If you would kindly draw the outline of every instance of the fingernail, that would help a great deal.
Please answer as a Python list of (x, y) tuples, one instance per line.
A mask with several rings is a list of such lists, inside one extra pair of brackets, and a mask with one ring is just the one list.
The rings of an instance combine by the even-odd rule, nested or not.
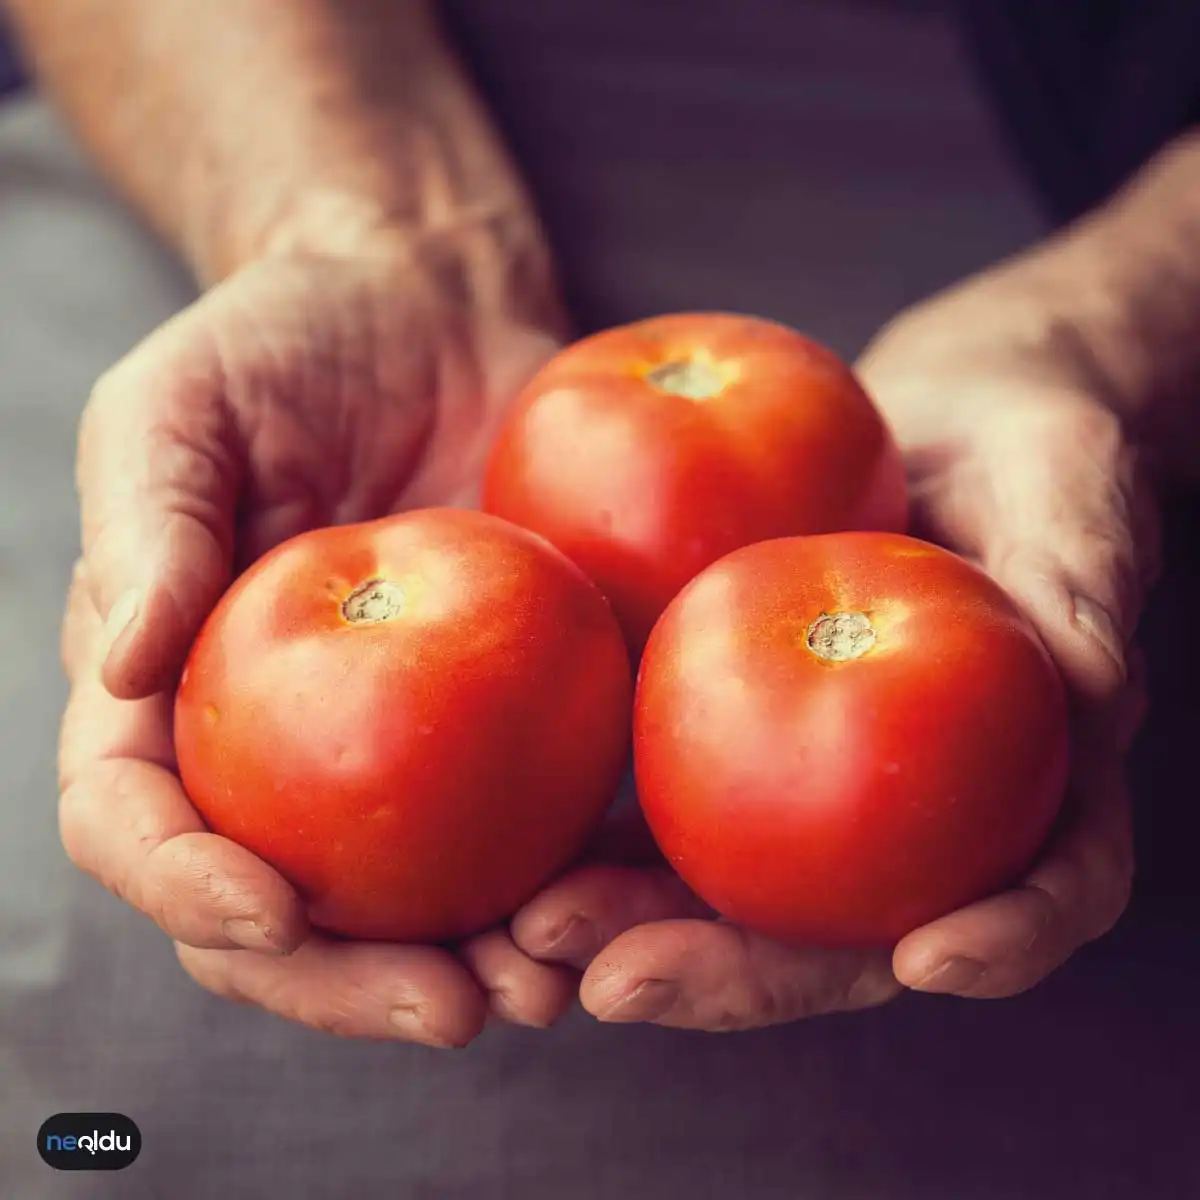
[(426, 1021), (419, 1007), (408, 1005), (401, 1005), (389, 1010), (389, 1024), (403, 1040), (419, 1042), (437, 1048), (453, 1049), (462, 1047), (463, 1043), (454, 1041), (433, 1030)]
[(592, 921), (577, 915), (571, 917), (563, 926), (548, 937), (544, 955), (558, 960), (571, 961), (584, 960), (589, 962), (601, 948), (601, 941), (598, 929)]
[(1102, 607), (1089, 597), (1078, 595), (1073, 597), (1073, 611), (1076, 624), (1089, 636), (1098, 642), (1107, 654), (1119, 667), (1123, 677), (1126, 672), (1124, 643), (1118, 634), (1115, 623), (1111, 617)]
[(662, 1016), (675, 1005), (679, 997), (679, 990), (677, 985), (668, 981), (656, 980), (645, 980), (629, 992), (603, 1008), (596, 1015), (599, 1020), (607, 1022), (631, 1022), (652, 1021)]
[(287, 953), (286, 948), (280, 944), (273, 930), (251, 919), (245, 918), (226, 919), (222, 924), (222, 930), (226, 937), (243, 949), (280, 955)]
[(133, 589), (123, 594), (112, 606), (105, 624), (103, 636), (103, 651), (102, 662), (107, 659), (118, 641), (133, 624), (138, 616), (140, 594)]
[(952, 957), (935, 968), (914, 985), (914, 990), (941, 993), (955, 993), (963, 991), (978, 983), (986, 971), (986, 966), (978, 961), (964, 957)]

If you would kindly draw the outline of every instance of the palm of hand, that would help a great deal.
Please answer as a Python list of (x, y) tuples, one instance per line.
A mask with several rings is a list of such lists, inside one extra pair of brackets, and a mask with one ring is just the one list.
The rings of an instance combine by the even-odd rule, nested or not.
[(971, 996), (1008, 996), (1035, 984), (1080, 945), (1106, 932), (1126, 907), (1132, 871), (1129, 804), (1121, 760), (1143, 711), (1140, 685), (1128, 673), (1138, 662), (1127, 646), (1156, 560), (1155, 523), (1134, 455), (1086, 358), (1075, 354), (1070, 337), (1027, 341), (1020, 313), (1008, 338), (1000, 320), (1005, 310), (986, 293), (953, 296), (884, 332), (859, 364), (866, 383), (892, 422), (906, 456), (914, 504), (914, 532), (954, 549), (986, 569), (1026, 608), (1077, 700), (1073, 778), (1060, 829), (1021, 884), (912, 932), (892, 952), (854, 953), (791, 949), (716, 920), (664, 865), (590, 863), (537, 897), (512, 923), (517, 944), (533, 956), (585, 970), (581, 996), (588, 1010), (609, 1021), (648, 1021), (704, 1029), (741, 1028), (885, 1002), (904, 986)]
[(569, 1003), (570, 987), (562, 970), (528, 961), (500, 931), (477, 938), (454, 955), (440, 949), (335, 942), (309, 933), (302, 902), (279, 875), (251, 854), (205, 830), (174, 774), (170, 688), (192, 637), (234, 571), (290, 535), (317, 525), (365, 520), (404, 508), (470, 503), (488, 443), (506, 401), (555, 346), (550, 334), (478, 319), (429, 281), (387, 262), (347, 260), (265, 261), (230, 279), (147, 339), (100, 381), (81, 426), (79, 468), (85, 545), (64, 624), (63, 656), (73, 687), (60, 741), (61, 829), (67, 852), (78, 865), (155, 919), (175, 940), (183, 965), (207, 988), (340, 1033), (461, 1045), (477, 1033), (489, 1008), (518, 1021), (547, 1024)]
[[(278, 261), (258, 263), (216, 289), (144, 342), (100, 382), (81, 429), (80, 472), (123, 479), (125, 487), (105, 493), (99, 486), (85, 489), (85, 533), (89, 562), (103, 566), (110, 554), (118, 565), (132, 552), (128, 546), (109, 546), (131, 530), (127, 499), (144, 488), (200, 493), (209, 507), (178, 516), (195, 519), (224, 541), (232, 531), (241, 560), (250, 560), (284, 538), (314, 525), (370, 519), (399, 509), (470, 501), (492, 432), (507, 400), (555, 346), (546, 334), (519, 327), (498, 328), (473, 322), (462, 307), (413, 275), (403, 278), (391, 264), (345, 260)], [(139, 532), (159, 542), (171, 532), (146, 528), (162, 511), (153, 508), (138, 516)]]

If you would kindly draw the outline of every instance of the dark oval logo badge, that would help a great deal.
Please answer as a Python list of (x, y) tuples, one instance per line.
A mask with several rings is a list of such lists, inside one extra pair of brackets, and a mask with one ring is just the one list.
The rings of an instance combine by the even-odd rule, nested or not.
[(60, 1113), (47, 1118), (37, 1133), (37, 1149), (43, 1161), (56, 1170), (107, 1171), (124, 1169), (134, 1162), (141, 1150), (141, 1132), (132, 1119), (120, 1113)]

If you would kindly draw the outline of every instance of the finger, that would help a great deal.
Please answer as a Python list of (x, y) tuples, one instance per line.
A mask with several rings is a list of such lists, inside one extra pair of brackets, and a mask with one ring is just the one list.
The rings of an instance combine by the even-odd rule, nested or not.
[(1070, 689), (1086, 710), (1110, 704), (1127, 682), (1128, 670), (1124, 640), (1120, 630), (1119, 602), (1113, 598), (1117, 589), (1110, 570), (1100, 563), (1106, 550), (1078, 539), (1074, 547), (1076, 559), (1091, 555), (1092, 562), (1066, 563), (1063, 548), (1052, 554), (1034, 546), (1021, 547), (1002, 560), (986, 564), (990, 573), (1027, 612)]
[(409, 1041), (440, 1047), (465, 1047), (483, 1029), (487, 1012), (486, 1000), (464, 966), (447, 951), (429, 947), (409, 947), (378, 943), (342, 942), (315, 936), (288, 959), (269, 958), (233, 951), (177, 946), (177, 954), (185, 970), (203, 987), (221, 997), (257, 1006), (315, 1029), (344, 1037)]
[(72, 776), (60, 799), (59, 826), (64, 847), (71, 861), (118, 897), (150, 917), (173, 938), (196, 947), (237, 947), (283, 955), (297, 949), (308, 933), (302, 902), (280, 874), (242, 847), (205, 831), (203, 822), (185, 798), (177, 779), (160, 765), (128, 759), (108, 759)]
[(618, 937), (586, 971), (579, 995), (585, 1008), (604, 1022), (646, 1022), (676, 1027), (714, 1031), (739, 1030), (784, 1023), (819, 1014), (859, 1009), (884, 1003), (901, 991), (885, 952), (833, 951), (792, 948), (725, 922), (678, 920), (640, 926)]
[(711, 912), (670, 869), (646, 869), (604, 864), (593, 864), (578, 868), (549, 886), (516, 914), (510, 924), (513, 941), (524, 953), (537, 960), (562, 963), (582, 971), (605, 946), (626, 931), (649, 922), (712, 916)]
[(1109, 932), (1128, 905), (1133, 879), (1132, 829), (1129, 799), (1119, 763), (1110, 752), (1082, 775), (1077, 784), (1084, 799), (1072, 803), (1062, 829), (1043, 858), (1018, 889), (974, 904), (912, 933), (896, 947), (892, 966), (899, 981), (914, 989), (984, 998), (1008, 997), (1029, 989), (1067, 960), (1078, 947)]
[(1090, 401), (1069, 398), (1012, 427), (1010, 438), (1037, 439), (1041, 453), (1031, 457), (1001, 438), (989, 444), (989, 485), (994, 502), (978, 514), (979, 528), (967, 537), (983, 546), (983, 565), (1026, 607), (1075, 693), (1087, 702), (1106, 704), (1126, 682), (1125, 649), (1134, 629), (1157, 550), (1157, 528), (1137, 464), (1116, 418)]
[(578, 977), (563, 967), (536, 962), (518, 948), (506, 931), (494, 930), (472, 939), (460, 948), (459, 954), (487, 994), (490, 1012), (507, 1021), (537, 1027), (550, 1027), (571, 1007), (577, 995)]
[(129, 759), (154, 763), (174, 771), (175, 759), (172, 733), (172, 699), (166, 692), (137, 701), (115, 701), (99, 678), (99, 664), (102, 651), (103, 625), (88, 592), (87, 566), (81, 559), (76, 565), (68, 598), (61, 641), (63, 662), (72, 686), (60, 732), (59, 753), (60, 791), (95, 764), (116, 759)]
[(62, 727), (59, 755), (60, 792), (59, 825), (64, 846), (72, 862), (157, 922), (170, 936), (200, 946), (240, 946), (278, 954), (295, 948), (308, 933), (301, 901), (278, 873), (244, 849), (209, 833), (172, 772), (171, 699), (164, 694), (137, 701), (116, 701), (99, 681), (97, 668), (100, 621), (82, 589), (77, 587), (69, 606), (64, 648), (74, 680)]
[(81, 421), (77, 465), (84, 553), (93, 600), (106, 625), (101, 677), (114, 695), (125, 698), (145, 697), (169, 685), (199, 627), (228, 582), (230, 572), (233, 512), (238, 483), (235, 431), (211, 367), (188, 360), (175, 322), (159, 331), (98, 382)]
[(158, 765), (168, 771), (174, 771), (175, 761), (171, 723), (172, 702), (170, 697), (162, 694), (137, 701), (115, 701), (95, 676), (78, 674), (70, 692), (60, 731), (59, 762), (60, 793), (103, 763), (126, 760)]

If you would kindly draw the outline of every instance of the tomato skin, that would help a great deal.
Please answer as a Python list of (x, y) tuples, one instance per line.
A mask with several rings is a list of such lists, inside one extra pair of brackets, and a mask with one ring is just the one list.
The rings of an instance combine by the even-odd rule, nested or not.
[[(856, 528), (904, 531), (908, 518), (904, 470), (889, 430), (850, 369), (835, 354), (791, 329), (767, 320), (724, 313), (687, 313), (658, 317), (594, 334), (561, 351), (524, 389), (494, 444), (485, 477), (483, 508), (544, 535), (583, 568), (612, 601), (632, 649), (638, 653), (658, 616), (687, 581), (726, 553), (762, 539)], [(651, 383), (651, 373), (674, 361), (709, 365), (723, 383), (720, 394), (698, 401)]]
[[(890, 947), (913, 929), (1005, 887), (1029, 866), (1052, 827), (1063, 797), (1068, 765), (1068, 705), (1061, 677), (1029, 622), (994, 581), (963, 559), (932, 545), (900, 535), (867, 532), (777, 540), (742, 549), (717, 563), (691, 582), (670, 606), (650, 638), (640, 669), (634, 708), (635, 771), (640, 801), (655, 839), (682, 879), (718, 913), (786, 942), (824, 946)], [(857, 660), (829, 661), (808, 648), (809, 630), (822, 614), (866, 613), (876, 641)]]
[[(626, 650), (610, 606), (582, 572), (540, 538), (483, 513), (435, 509), (303, 534), (269, 552), (237, 580), (213, 612), (190, 653), (176, 700), (175, 729), (179, 767), (186, 791), (212, 830), (246, 846), (275, 867), (305, 896), (313, 924), (344, 935), (412, 943), (443, 942), (481, 930), (510, 915), (573, 856), (601, 817), (619, 786), (628, 750), (632, 683)], [(394, 620), (350, 624), (341, 607), (357, 589), (376, 578), (399, 585), (400, 615)]]

